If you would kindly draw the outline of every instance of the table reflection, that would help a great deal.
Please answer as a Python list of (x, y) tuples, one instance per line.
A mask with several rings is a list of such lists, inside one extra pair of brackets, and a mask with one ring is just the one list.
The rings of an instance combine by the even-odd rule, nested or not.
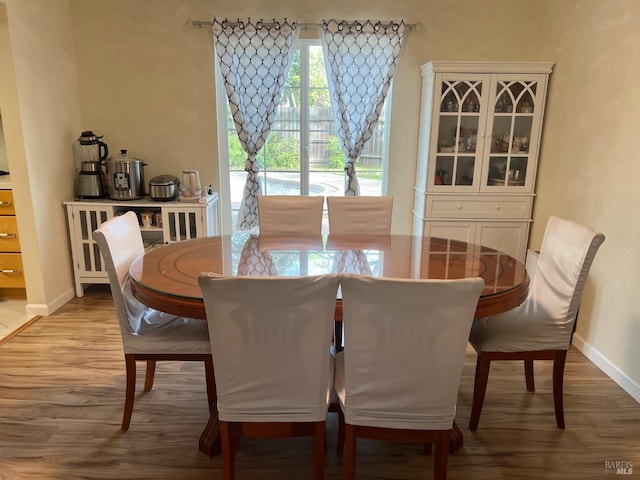
[(347, 236), (284, 237), (236, 234), (229, 236), (201, 238), (167, 245), (150, 251), (132, 263), (130, 274), (138, 293), (149, 302), (154, 294), (191, 301), (194, 310), (201, 308), (202, 296), (197, 280), (200, 272), (212, 272), (224, 275), (281, 276), (301, 276), (331, 273), (350, 273), (390, 278), (453, 279), (480, 276), (486, 281), (481, 304), (487, 303), (487, 297), (502, 295), (514, 289), (519, 290), (508, 303), (522, 302), (528, 288), (528, 279), (524, 265), (506, 254), (489, 248), (448, 239), (397, 235), (360, 237), (351, 235)]

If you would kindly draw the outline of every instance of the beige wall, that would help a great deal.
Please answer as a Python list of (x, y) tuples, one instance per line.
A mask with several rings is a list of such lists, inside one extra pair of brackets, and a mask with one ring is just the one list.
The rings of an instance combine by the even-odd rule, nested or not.
[(640, 118), (640, 3), (634, 0), (607, 2), (588, 0), (561, 2), (549, 0), (544, 24), (549, 26), (546, 35), (540, 39), (549, 60), (557, 62), (551, 79), (544, 130), (532, 233), (530, 243), (539, 247), (547, 217), (555, 215), (585, 223), (604, 233), (606, 239), (595, 259), (582, 302), (576, 336), (573, 341), (595, 362), (627, 388), (640, 401), (640, 350), (637, 346), (640, 335), (640, 302), (638, 274), (640, 270), (640, 250), (635, 246), (640, 235), (640, 159), (638, 153)]
[(0, 83), (0, 98), (8, 161), (13, 185), (26, 281), (29, 312), (47, 314), (73, 297), (73, 285), (65, 216), (62, 202), (73, 195), (73, 164), (70, 157), (73, 140), (77, 137), (80, 126), (80, 113), (77, 81), (68, 0), (8, 0), (0, 5), (7, 16), (0, 19), (1, 28), (0, 47), (3, 65)]
[[(638, 190), (632, 183), (640, 173), (640, 164), (634, 157), (636, 129), (640, 106), (637, 69), (640, 46), (636, 25), (640, 22), (640, 13), (635, 1), (602, 2), (598, 0), (484, 0), (327, 0), (322, 2), (235, 0), (69, 0), (69, 13), (63, 0), (7, 0), (20, 108), (14, 115), (23, 131), (26, 146), (11, 159), (12, 167), (24, 157), (23, 186), (33, 193), (33, 250), (41, 259), (43, 275), (40, 285), (28, 278), (29, 287), (47, 301), (73, 285), (61, 202), (71, 197), (72, 170), (68, 162), (69, 146), (83, 128), (101, 133), (113, 152), (123, 147), (149, 163), (146, 174), (177, 173), (187, 167), (199, 168), (203, 181), (219, 186), (211, 37), (206, 29), (184, 29), (186, 19), (208, 20), (213, 16), (287, 17), (304, 22), (316, 22), (324, 18), (402, 18), (411, 23), (421, 23), (424, 29), (407, 35), (394, 86), (390, 151), (389, 193), (394, 195), (394, 231), (410, 232), (417, 139), (420, 90), (419, 66), (430, 60), (556, 61), (551, 79), (543, 137), (531, 246), (539, 246), (547, 218), (554, 214), (584, 222), (605, 233), (608, 237), (595, 262), (580, 313), (577, 342), (593, 360), (640, 399), (640, 353), (633, 352), (633, 340), (640, 337), (638, 296), (635, 292), (635, 272), (640, 266), (639, 254), (624, 243), (639, 237)], [(55, 232), (55, 241), (43, 238), (41, 232)], [(62, 265), (57, 280), (50, 273)], [(74, 75), (76, 61), (78, 77), (76, 86)]]
[(519, 60), (546, 60), (536, 48), (537, 42), (532, 40), (537, 30), (535, 3), (504, 0), (475, 1), (423, 0), (380, 1), (360, 0), (330, 0), (319, 2), (226, 0), (216, 2), (201, 0), (120, 0), (70, 0), (78, 62), (79, 80), (84, 126), (105, 135), (104, 140), (114, 152), (123, 147), (147, 162), (146, 177), (164, 173), (179, 174), (182, 168), (199, 168), (203, 182), (218, 187), (218, 168), (213, 70), (213, 48), (209, 29), (184, 29), (186, 19), (209, 20), (214, 16), (265, 18), (286, 17), (303, 22), (318, 22), (325, 18), (402, 18), (411, 23), (423, 23), (422, 31), (408, 33), (394, 84), (390, 157), (394, 167), (389, 175), (389, 192), (394, 195), (394, 231), (410, 232), (413, 195), (407, 185), (411, 184), (415, 171), (420, 90), (419, 65), (433, 59)]

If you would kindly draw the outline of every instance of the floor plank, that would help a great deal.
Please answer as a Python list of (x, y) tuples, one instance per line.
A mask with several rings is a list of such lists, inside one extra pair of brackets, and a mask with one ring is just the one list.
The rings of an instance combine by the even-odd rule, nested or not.
[[(0, 479), (221, 479), (221, 458), (208, 458), (198, 452), (198, 439), (208, 417), (203, 366), (189, 363), (159, 363), (153, 391), (141, 394), (143, 370), (139, 368), (138, 391), (130, 430), (124, 434), (119, 430), (124, 402), (124, 356), (108, 287), (95, 285), (51, 316), (41, 318), (0, 347)], [(640, 475), (640, 405), (572, 347), (568, 355), (565, 382), (565, 431), (555, 428), (549, 365), (536, 364), (536, 391), (533, 395), (525, 390), (522, 364), (499, 362), (492, 366), (485, 405), (477, 432), (469, 432), (468, 427), (475, 359), (472, 349), (468, 351), (461, 381), (457, 419), (465, 437), (465, 447), (449, 459), (449, 480), (599, 479), (614, 478), (615, 473), (605, 471), (605, 461), (630, 461)], [(237, 479), (302, 479), (311, 477), (311, 444), (309, 439), (244, 440), (237, 458)], [(358, 444), (358, 479), (427, 479), (432, 477), (432, 457), (424, 456), (419, 445), (383, 443), (361, 440)], [(333, 413), (328, 416), (326, 479), (343, 479), (342, 459), (333, 452), (337, 431), (337, 417)]]

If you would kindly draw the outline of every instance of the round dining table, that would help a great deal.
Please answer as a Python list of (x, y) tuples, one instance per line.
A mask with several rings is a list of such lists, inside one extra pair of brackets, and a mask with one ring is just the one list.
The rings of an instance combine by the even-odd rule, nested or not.
[[(415, 279), (455, 279), (473, 277), (480, 277), (486, 282), (475, 312), (476, 319), (504, 312), (521, 304), (528, 294), (529, 278), (523, 263), (506, 254), (494, 249), (457, 240), (406, 235), (364, 236), (353, 235), (304, 237), (296, 236), (270, 236), (241, 233), (225, 236), (208, 237), (173, 243), (149, 250), (131, 263), (129, 273), (132, 293), (141, 303), (158, 310), (186, 317), (206, 319), (203, 297), (198, 282), (198, 277), (203, 271), (228, 276), (304, 276), (331, 273), (349, 273), (388, 278)], [(220, 451), (217, 412), (213, 412), (200, 439), (200, 450), (210, 456)], [(456, 452), (463, 444), (462, 434), (455, 424), (450, 444), (450, 451)], [(336, 298), (335, 321), (342, 321), (342, 299)]]

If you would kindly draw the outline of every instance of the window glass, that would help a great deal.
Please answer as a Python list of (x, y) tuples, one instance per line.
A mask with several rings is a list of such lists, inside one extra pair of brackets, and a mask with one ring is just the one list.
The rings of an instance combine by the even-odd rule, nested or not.
[[(345, 158), (336, 133), (326, 76), (322, 48), (319, 43), (299, 40), (280, 103), (277, 108), (276, 117), (266, 142), (257, 158), (260, 169), (259, 177), (264, 195), (303, 195), (340, 196), (344, 195), (345, 174), (343, 169)], [(362, 195), (382, 195), (384, 191), (384, 175), (386, 168), (386, 104), (374, 131), (357, 163), (356, 168)], [(246, 155), (239, 141), (227, 102), (226, 106), (229, 185), (232, 229), (235, 230), (236, 218), (242, 199), (246, 177), (244, 166)]]

